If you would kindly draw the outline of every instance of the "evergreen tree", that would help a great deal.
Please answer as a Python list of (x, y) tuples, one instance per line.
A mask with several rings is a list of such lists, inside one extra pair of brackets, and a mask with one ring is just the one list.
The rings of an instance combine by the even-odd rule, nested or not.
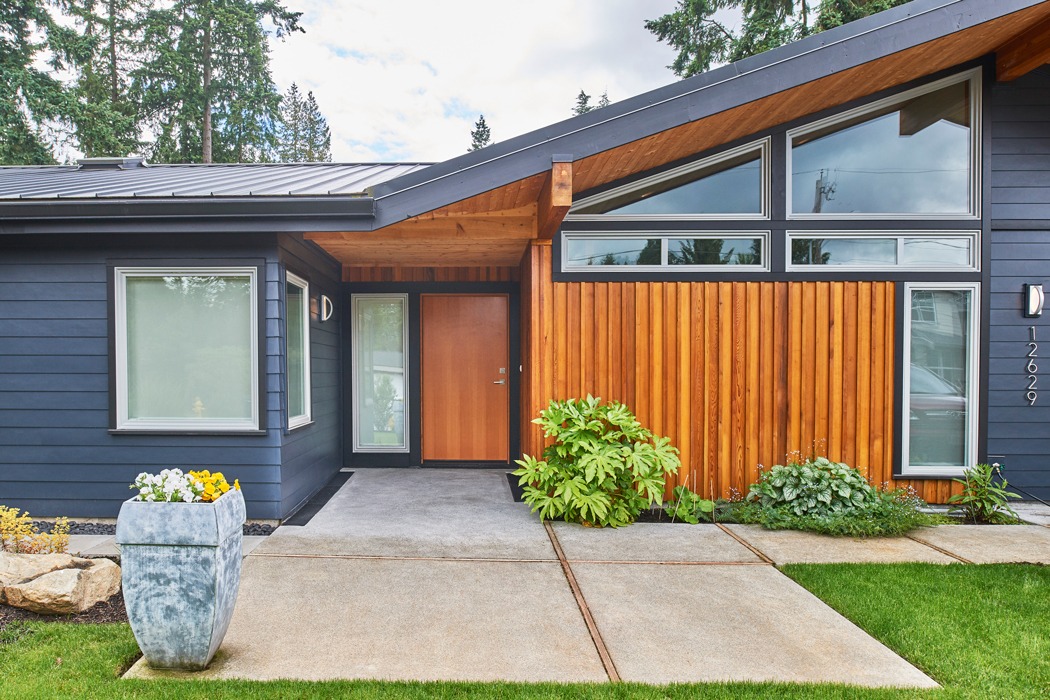
[[(71, 130), (77, 104), (67, 92), (61, 82), (50, 74), (67, 68), (80, 48), (77, 33), (56, 23), (44, 0), (6, 0), (0, 3), (0, 164), (46, 164), (55, 162), (52, 151), (62, 134), (55, 131)], [(37, 60), (46, 56), (49, 72), (38, 68)]]
[(611, 104), (606, 88), (601, 95), (598, 103), (597, 108), (603, 108), (608, 106)]
[(475, 151), (485, 147), (491, 144), (491, 131), (485, 120), (484, 116), (480, 115), (471, 132), (471, 145), (467, 152)]
[[(814, 33), (902, 4), (909, 0), (679, 0), (677, 7), (673, 12), (645, 22), (646, 28), (679, 52), (670, 67), (679, 77), (686, 77), (709, 70), (715, 64), (735, 61), (776, 47)], [(716, 12), (727, 9), (740, 10), (743, 22), (737, 32), (714, 17)]]
[(309, 90), (303, 109), (305, 125), (305, 141), (306, 145), (305, 158), (306, 162), (328, 162), (332, 161), (331, 152), (331, 133), (326, 120), (321, 113), (313, 93)]
[(572, 114), (575, 116), (581, 115), (591, 111), (596, 108), (590, 105), (590, 97), (582, 88), (576, 98), (576, 102), (572, 109)]
[(265, 19), (274, 26), (278, 38), (301, 29), (298, 24), (300, 14), (286, 10), (279, 0), (175, 0), (169, 5), (148, 11), (144, 22), (144, 39), (152, 54), (134, 74), (134, 89), (140, 94), (146, 119), (155, 132), (149, 157), (160, 162), (247, 162), (269, 159), (274, 146), (280, 99), (270, 73), (268, 38), (262, 24)]
[(304, 102), (297, 84), (293, 83), (282, 99), (280, 111), (280, 120), (277, 130), (277, 138), (276, 157), (279, 162), (303, 162), (305, 158)]
[(139, 150), (141, 119), (137, 102), (131, 94), (130, 70), (141, 61), (143, 50), (142, 31), (146, 5), (142, 0), (65, 0), (64, 10), (74, 19), (84, 38), (84, 51), (77, 61), (77, 75), (70, 89), (77, 100), (76, 134), (80, 149), (88, 156), (124, 156)]

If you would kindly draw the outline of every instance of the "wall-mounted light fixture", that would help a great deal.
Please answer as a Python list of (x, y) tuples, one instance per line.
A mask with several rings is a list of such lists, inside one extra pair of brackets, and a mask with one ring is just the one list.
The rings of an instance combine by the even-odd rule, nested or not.
[(325, 322), (331, 319), (334, 313), (334, 306), (332, 301), (327, 295), (321, 295), (320, 300), (320, 321)]
[(1037, 318), (1041, 316), (1044, 304), (1044, 293), (1042, 284), (1028, 284), (1024, 284), (1023, 303), (1023, 316), (1026, 318)]

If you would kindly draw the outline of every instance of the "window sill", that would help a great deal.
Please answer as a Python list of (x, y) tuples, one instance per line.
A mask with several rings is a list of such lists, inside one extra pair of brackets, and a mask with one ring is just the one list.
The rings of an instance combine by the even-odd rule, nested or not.
[(296, 431), (300, 429), (314, 424), (314, 420), (310, 419), (305, 421), (296, 423), (294, 425), (289, 424), (285, 431), (287, 433), (291, 433)]
[(960, 468), (951, 472), (935, 473), (925, 472), (913, 473), (895, 473), (891, 476), (893, 480), (945, 480), (964, 477), (964, 469)]
[(161, 429), (152, 428), (148, 429), (110, 429), (106, 431), (111, 435), (166, 435), (189, 436), (264, 436), (268, 434), (267, 430), (246, 429), (214, 430)]

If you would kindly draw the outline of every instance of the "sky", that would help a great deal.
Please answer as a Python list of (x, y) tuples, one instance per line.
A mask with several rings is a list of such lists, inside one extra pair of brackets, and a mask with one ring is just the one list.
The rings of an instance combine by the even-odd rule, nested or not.
[(295, 81), (303, 92), (312, 91), (331, 129), (334, 162), (440, 161), (465, 153), (470, 144), (470, 131), (482, 113), (496, 142), (569, 118), (580, 89), (591, 95), (593, 104), (605, 90), (613, 102), (677, 81), (669, 66), (675, 52), (645, 29), (643, 23), (673, 10), (676, 0), (537, 0), (509, 3), (498, 0), (430, 0), (286, 0), (287, 9), (302, 12), (303, 33), (271, 42), (271, 70), (282, 94)]

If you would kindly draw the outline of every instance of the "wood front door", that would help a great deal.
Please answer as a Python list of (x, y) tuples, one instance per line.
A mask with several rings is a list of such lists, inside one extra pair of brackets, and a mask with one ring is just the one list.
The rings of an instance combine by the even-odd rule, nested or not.
[(509, 363), (509, 299), (507, 295), (464, 295), (424, 294), (421, 298), (421, 436), (423, 461), (509, 461), (510, 368)]

